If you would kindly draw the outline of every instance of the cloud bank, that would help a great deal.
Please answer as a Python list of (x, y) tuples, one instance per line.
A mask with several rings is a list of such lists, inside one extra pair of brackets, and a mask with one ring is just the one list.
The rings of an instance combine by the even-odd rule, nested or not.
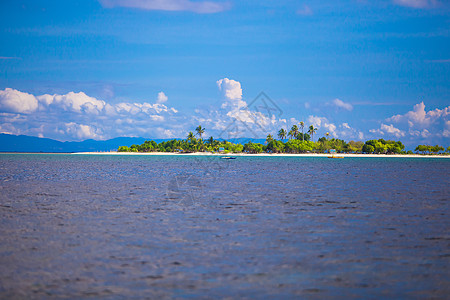
[(441, 109), (437, 109), (426, 111), (424, 101), (415, 105), (412, 110), (402, 115), (398, 114), (386, 119), (386, 122), (392, 123), (389, 125), (382, 123), (380, 128), (370, 130), (371, 133), (394, 136), (398, 138), (406, 137), (410, 140), (418, 140), (419, 142), (430, 143), (443, 139), (450, 138), (450, 106)]
[(308, 124), (311, 124), (319, 130), (323, 130), (322, 131), (324, 135), (327, 131), (331, 137), (349, 140), (363, 140), (364, 136), (363, 132), (351, 127), (348, 123), (341, 123), (339, 126), (334, 123), (330, 122), (327, 118), (311, 115), (308, 118)]
[(204, 14), (216, 13), (224, 11), (230, 8), (230, 4), (227, 2), (199, 1), (181, 0), (99, 0), (102, 5), (107, 8), (121, 7), (141, 9), (144, 10), (154, 10), (177, 11), (188, 11), (197, 13)]
[(60, 140), (76, 140), (95, 139), (100, 140), (120, 136), (134, 136), (169, 137), (181, 135), (180, 122), (182, 121), (176, 109), (167, 106), (162, 103), (167, 101), (167, 96), (162, 92), (158, 94), (156, 103), (142, 103), (124, 102), (116, 104), (110, 104), (105, 101), (91, 97), (82, 92), (71, 92), (62, 95), (56, 94), (52, 95), (48, 94), (36, 96), (13, 89), (7, 88), (0, 92), (0, 132), (4, 133), (29, 135), (53, 138)]
[[(262, 138), (271, 133), (275, 138), (280, 128), (290, 129), (292, 125), (299, 125), (299, 121), (291, 115), (283, 116), (271, 100), (262, 96), (250, 101), (245, 100), (241, 83), (235, 79), (223, 78), (215, 82), (223, 100), (220, 105), (195, 109), (194, 114), (183, 114), (173, 107), (166, 105), (169, 99), (163, 91), (159, 92), (153, 101), (138, 102), (127, 101), (113, 104), (101, 99), (89, 96), (82, 92), (69, 92), (65, 94), (53, 94), (35, 95), (9, 88), (0, 91), (0, 132), (51, 138), (63, 141), (78, 141), (88, 139), (102, 140), (122, 136), (136, 136), (152, 138), (186, 138), (187, 132), (200, 125), (208, 129), (204, 136), (212, 135), (217, 138), (231, 139), (236, 138)], [(337, 122), (340, 114), (332, 113), (324, 117), (330, 107), (351, 111), (354, 106), (339, 99), (335, 99), (318, 109), (311, 115), (304, 119), (306, 133), (310, 124), (319, 129), (314, 136), (315, 140), (328, 132), (331, 137), (347, 140), (361, 140), (374, 138), (399, 139), (409, 145), (443, 143), (447, 146), (450, 136), (450, 106), (441, 109), (427, 110), (424, 101), (415, 105), (411, 111), (384, 119), (376, 128), (368, 127), (364, 132), (347, 122)]]
[(438, 2), (439, 1), (433, 0), (393, 0), (393, 3), (398, 5), (407, 7), (416, 8), (431, 8), (437, 6)]

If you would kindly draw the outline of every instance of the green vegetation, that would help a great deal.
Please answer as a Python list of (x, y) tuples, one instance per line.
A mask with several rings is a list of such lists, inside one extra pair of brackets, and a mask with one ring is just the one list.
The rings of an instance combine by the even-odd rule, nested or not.
[[(359, 141), (351, 141), (347, 142), (341, 139), (333, 138), (329, 139), (329, 132), (315, 142), (312, 139), (317, 130), (313, 125), (309, 126), (308, 133), (303, 133), (305, 123), (301, 122), (299, 123), (302, 133), (297, 125), (293, 125), (289, 132), (283, 128), (278, 131), (277, 135), (280, 140), (276, 140), (271, 134), (267, 135), (266, 140), (264, 144), (249, 142), (243, 145), (234, 143), (224, 140), (216, 140), (212, 136), (205, 140), (201, 139), (206, 129), (199, 125), (195, 130), (196, 134), (190, 131), (185, 139), (174, 139), (162, 142), (158, 144), (154, 141), (145, 141), (142, 145), (120, 146), (117, 152), (177, 152), (181, 153), (202, 152), (211, 152), (238, 153), (264, 153), (329, 153), (332, 148), (338, 153), (403, 154), (413, 154), (412, 151), (404, 152), (405, 146), (399, 141), (386, 140), (382, 139), (374, 140), (369, 140), (365, 142)], [(415, 148), (416, 153), (427, 154), (442, 154), (445, 152), (450, 153), (450, 145), (447, 149), (438, 145), (433, 146), (425, 145), (420, 145)], [(283, 142), (287, 136), (287, 141)]]
[[(441, 146), (437, 145), (433, 146), (427, 145), (418, 145), (415, 149), (415, 151), (418, 151), (422, 153), (423, 154), (428, 154), (432, 153), (436, 154), (442, 151), (443, 153), (445, 149), (445, 148)], [(450, 152), (450, 147), (448, 147), (446, 152)]]
[(362, 148), (362, 152), (367, 153), (388, 154), (402, 153), (405, 147), (404, 146), (400, 141), (397, 142), (389, 140), (387, 141), (383, 139), (378, 139), (380, 140), (372, 140), (366, 141)]

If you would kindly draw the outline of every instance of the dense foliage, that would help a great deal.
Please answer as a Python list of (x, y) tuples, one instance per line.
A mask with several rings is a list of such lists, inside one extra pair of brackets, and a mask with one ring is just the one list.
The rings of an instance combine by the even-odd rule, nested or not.
[[(415, 149), (415, 151), (418, 151), (422, 153), (422, 154), (429, 153), (438, 153), (445, 150), (444, 147), (437, 145), (433, 146), (427, 145), (418, 145)], [(450, 145), (447, 149), (447, 153), (448, 151), (450, 154)]]
[[(281, 128), (277, 135), (281, 140), (276, 140), (271, 134), (267, 136), (265, 144), (249, 142), (244, 144), (234, 143), (224, 140), (216, 140), (212, 136), (205, 140), (202, 139), (202, 135), (206, 130), (199, 125), (196, 129), (196, 134), (190, 131), (186, 139), (174, 139), (162, 142), (158, 144), (154, 140), (146, 141), (140, 145), (123, 146), (119, 147), (118, 152), (178, 152), (182, 153), (199, 152), (213, 152), (236, 153), (244, 152), (247, 153), (306, 153), (310, 152), (321, 153), (330, 153), (330, 149), (338, 153), (364, 153), (387, 154), (410, 154), (412, 151), (404, 152), (405, 147), (401, 141), (396, 141), (380, 139), (376, 140), (369, 140), (365, 142), (359, 141), (351, 141), (347, 142), (341, 139), (333, 138), (330, 139), (328, 133), (323, 137), (319, 138), (317, 142), (311, 140), (317, 130), (312, 126), (309, 127), (308, 133), (301, 132), (295, 124), (289, 132)], [(415, 150), (418, 153), (427, 154), (443, 152), (445, 149), (441, 146), (418, 145)], [(300, 121), (300, 127), (303, 132), (304, 123)], [(445, 150), (450, 153), (450, 146)]]

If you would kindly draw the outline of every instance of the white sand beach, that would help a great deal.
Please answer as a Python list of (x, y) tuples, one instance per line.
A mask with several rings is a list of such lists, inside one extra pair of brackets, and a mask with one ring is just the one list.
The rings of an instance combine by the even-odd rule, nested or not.
[(137, 155), (176, 156), (245, 156), (268, 157), (327, 157), (333, 156), (336, 158), (348, 158), (352, 157), (363, 158), (432, 158), (450, 158), (450, 155), (430, 155), (408, 154), (401, 155), (399, 154), (340, 154), (312, 153), (291, 154), (287, 153), (261, 153), (257, 154), (239, 153), (222, 153), (200, 152), (186, 153), (164, 152), (79, 152), (77, 153), (72, 153), (75, 155)]

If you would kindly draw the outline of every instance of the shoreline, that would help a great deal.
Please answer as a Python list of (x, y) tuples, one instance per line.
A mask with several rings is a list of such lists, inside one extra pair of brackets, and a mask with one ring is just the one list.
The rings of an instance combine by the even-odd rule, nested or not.
[(214, 156), (221, 157), (225, 156), (242, 157), (323, 157), (327, 158), (331, 156), (335, 158), (445, 158), (450, 158), (450, 155), (432, 155), (410, 154), (337, 154), (315, 153), (252, 153), (254, 154), (246, 153), (222, 153), (200, 152), (186, 153), (164, 152), (0, 152), (0, 154), (26, 155), (108, 155), (131, 156)]
[(450, 155), (437, 155), (403, 154), (340, 154), (312, 153), (297, 153), (293, 154), (289, 153), (276, 153), (272, 154), (268, 153), (251, 154), (243, 153), (221, 153), (201, 152), (185, 153), (163, 152), (78, 152), (70, 154), (77, 155), (136, 155), (140, 156), (144, 155), (157, 156), (217, 156), (221, 157), (224, 156), (247, 157), (327, 157), (333, 156), (336, 158), (402, 158), (450, 158)]

